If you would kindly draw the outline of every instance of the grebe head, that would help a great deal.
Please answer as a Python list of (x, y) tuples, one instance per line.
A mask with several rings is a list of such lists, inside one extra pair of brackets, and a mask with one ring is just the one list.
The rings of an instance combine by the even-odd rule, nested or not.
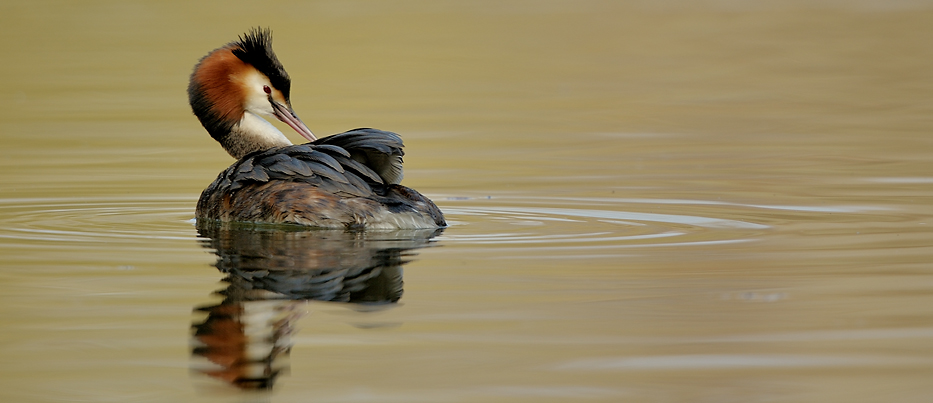
[(201, 59), (195, 67), (190, 79), (188, 90), (192, 110), (210, 134), (235, 158), (239, 158), (251, 152), (291, 144), (283, 134), (260, 116), (272, 116), (287, 124), (308, 140), (314, 141), (315, 137), (294, 112), (289, 101), (290, 78), (272, 50), (270, 30), (254, 29), (235, 41), (213, 51)]

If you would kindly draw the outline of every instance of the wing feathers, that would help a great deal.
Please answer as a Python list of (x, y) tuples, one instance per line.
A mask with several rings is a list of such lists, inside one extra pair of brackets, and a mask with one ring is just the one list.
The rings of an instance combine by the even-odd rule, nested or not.
[(399, 184), (403, 177), (402, 157), (404, 156), (402, 139), (398, 134), (381, 130), (366, 128), (360, 128), (320, 139), (312, 143), (319, 146), (324, 145), (337, 146), (347, 151), (354, 160), (368, 167), (380, 176), (385, 184)]
[(320, 139), (313, 143), (275, 148), (251, 154), (243, 158), (220, 175), (214, 186), (231, 192), (249, 183), (263, 183), (272, 180), (298, 181), (320, 186), (324, 190), (349, 196), (376, 196), (384, 190), (386, 185), (397, 184), (402, 180), (402, 166), (403, 146), (402, 139), (395, 133), (372, 129), (357, 129)]

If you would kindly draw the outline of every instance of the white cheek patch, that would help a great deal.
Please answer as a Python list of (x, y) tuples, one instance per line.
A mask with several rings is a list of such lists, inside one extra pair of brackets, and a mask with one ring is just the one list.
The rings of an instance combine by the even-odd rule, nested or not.
[(274, 111), (268, 99), (268, 95), (263, 90), (264, 86), (269, 86), (271, 89), (271, 84), (266, 76), (255, 70), (250, 70), (239, 78), (239, 84), (243, 87), (245, 95), (244, 107), (246, 111), (261, 115), (272, 115)]

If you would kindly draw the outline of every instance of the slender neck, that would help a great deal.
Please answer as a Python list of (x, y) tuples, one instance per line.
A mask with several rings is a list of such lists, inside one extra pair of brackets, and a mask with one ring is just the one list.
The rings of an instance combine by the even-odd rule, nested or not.
[(292, 145), (291, 141), (280, 131), (269, 122), (257, 115), (247, 111), (238, 123), (231, 128), (228, 134), (217, 139), (226, 151), (235, 158), (239, 159), (248, 154), (257, 151), (264, 150), (276, 147)]

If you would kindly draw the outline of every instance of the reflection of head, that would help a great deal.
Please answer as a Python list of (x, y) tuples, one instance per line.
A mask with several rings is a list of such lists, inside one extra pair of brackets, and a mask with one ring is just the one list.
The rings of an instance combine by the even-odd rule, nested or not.
[(390, 304), (399, 301), (403, 291), (402, 266), (410, 260), (411, 250), (427, 246), (437, 230), (378, 232), (353, 232), (326, 230), (288, 230), (251, 227), (241, 229), (199, 224), (199, 233), (205, 239), (203, 246), (213, 249), (218, 257), (215, 267), (227, 275), (223, 280), (228, 286), (216, 292), (224, 297), (221, 303), (196, 309), (207, 313), (207, 318), (194, 324), (194, 341), (193, 356), (205, 358), (211, 363), (198, 371), (245, 389), (270, 388), (285, 364), (276, 363), (288, 355), (291, 345), (287, 338), (292, 332), (292, 322), (300, 316), (297, 300), (315, 300), (370, 304)]
[(194, 346), (192, 353), (194, 357), (204, 357), (209, 363), (201, 363), (196, 370), (208, 375), (244, 389), (264, 389), (271, 388), (276, 378), (287, 365), (284, 361), (290, 351), (291, 345), (289, 337), (292, 332), (291, 322), (300, 317), (299, 302), (287, 300), (253, 301), (232, 302), (227, 298), (223, 303), (198, 309), (207, 312), (208, 316), (203, 322), (194, 324)]

